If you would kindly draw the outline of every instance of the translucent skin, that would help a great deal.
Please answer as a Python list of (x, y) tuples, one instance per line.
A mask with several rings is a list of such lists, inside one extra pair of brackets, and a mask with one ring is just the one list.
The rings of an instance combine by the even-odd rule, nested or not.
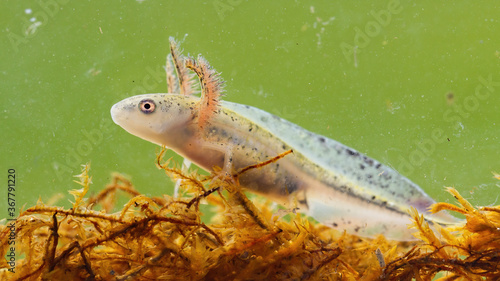
[[(128, 98), (114, 105), (111, 110), (112, 120), (130, 133), (157, 144), (167, 146), (206, 170), (211, 172), (214, 166), (229, 167), (234, 170), (265, 161), (289, 149), (293, 149), (293, 153), (275, 162), (258, 169), (248, 171), (239, 178), (240, 184), (245, 188), (273, 199), (283, 205), (298, 202), (300, 211), (307, 213), (323, 224), (363, 236), (370, 237), (383, 233), (386, 237), (398, 240), (414, 240), (407, 226), (411, 221), (407, 211), (412, 206), (423, 214), (429, 223), (452, 224), (460, 221), (444, 212), (432, 215), (426, 210), (435, 202), (418, 186), (392, 169), (336, 141), (310, 132), (292, 123), (257, 108), (224, 101), (203, 130), (197, 123), (197, 97), (174, 94), (149, 94)], [(143, 113), (139, 105), (144, 99), (155, 103), (155, 112)]]

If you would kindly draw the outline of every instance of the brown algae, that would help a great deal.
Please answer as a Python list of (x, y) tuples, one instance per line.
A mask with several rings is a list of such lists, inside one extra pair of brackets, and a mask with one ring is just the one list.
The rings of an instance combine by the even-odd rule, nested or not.
[[(171, 164), (161, 162), (163, 150), (158, 156), (157, 164), (174, 180), (181, 180), (182, 195), (175, 199), (167, 195), (160, 197), (149, 197), (141, 194), (122, 176), (115, 174), (111, 183), (95, 196), (86, 196), (90, 182), (88, 165), (84, 166), (79, 182), (84, 188), (70, 192), (75, 198), (72, 208), (67, 209), (40, 203), (23, 211), (16, 221), (16, 248), (18, 256), (15, 273), (8, 271), (9, 265), (2, 258), (0, 274), (1, 280), (291, 280), (432, 280), (441, 272), (440, 280), (497, 280), (500, 276), (500, 207), (473, 207), (455, 189), (447, 188), (460, 204), (439, 203), (434, 206), (434, 212), (445, 209), (462, 213), (466, 218), (466, 223), (461, 227), (432, 229), (415, 210), (412, 215), (418, 241), (410, 243), (388, 241), (381, 235), (374, 239), (362, 238), (337, 231), (313, 222), (291, 210), (274, 210), (270, 201), (260, 198), (250, 201), (237, 183), (237, 177), (218, 174), (203, 176), (194, 172), (185, 173)], [(215, 211), (214, 217), (205, 225), (198, 205), (204, 199)], [(9, 248), (8, 239), (9, 229), (3, 224), (0, 228), (1, 251), (4, 258)], [(132, 197), (119, 212), (113, 212), (118, 190)], [(284, 219), (283, 214), (289, 214), (290, 219)]]

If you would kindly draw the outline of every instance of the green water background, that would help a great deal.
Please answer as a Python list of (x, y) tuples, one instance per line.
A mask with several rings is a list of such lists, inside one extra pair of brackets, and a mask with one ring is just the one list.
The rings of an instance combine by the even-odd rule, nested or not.
[(498, 204), (499, 187), (491, 172), (500, 170), (499, 152), (500, 120), (500, 34), (498, 1), (483, 1), (481, 5), (466, 1), (441, 2), (349, 1), (195, 1), (22, 1), (4, 0), (0, 3), (1, 119), (1, 153), (0, 218), (7, 217), (7, 169), (16, 169), (16, 208), (32, 206), (40, 196), (45, 201), (58, 192), (66, 196), (57, 204), (69, 206), (67, 190), (79, 188), (72, 176), (80, 173), (80, 165), (91, 161), (92, 193), (100, 190), (110, 181), (112, 172), (120, 172), (129, 176), (139, 191), (149, 195), (171, 194), (172, 183), (154, 164), (157, 146), (131, 135), (112, 123), (109, 110), (115, 102), (135, 94), (167, 92), (163, 69), (170, 35), (182, 40), (185, 53), (196, 55), (200, 52), (226, 79), (226, 100), (255, 106), (289, 120), (315, 132), (337, 140), (398, 170), (438, 200), (453, 202), (453, 198), (442, 190), (444, 186), (454, 186), (475, 205)]

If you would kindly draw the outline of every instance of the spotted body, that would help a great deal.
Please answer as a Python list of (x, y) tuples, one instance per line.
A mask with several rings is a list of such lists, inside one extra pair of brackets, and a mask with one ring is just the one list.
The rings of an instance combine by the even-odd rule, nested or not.
[(247, 166), (262, 162), (291, 149), (293, 153), (260, 168), (247, 171), (239, 177), (239, 184), (248, 190), (267, 196), (284, 205), (295, 206), (325, 225), (368, 237), (383, 233), (390, 238), (400, 240), (409, 240), (413, 238), (407, 226), (411, 222), (408, 209), (413, 207), (423, 214), (428, 222), (440, 224), (454, 224), (459, 220), (446, 213), (430, 214), (427, 209), (435, 202), (418, 186), (392, 169), (334, 140), (313, 133), (290, 122), (262, 110), (246, 105), (222, 101), (210, 113), (209, 119), (200, 124), (200, 97), (171, 93), (167, 94), (150, 94), (131, 97), (119, 102), (112, 107), (111, 114), (114, 122), (132, 134), (157, 144), (166, 146), (209, 172), (215, 167), (227, 167), (228, 163), (234, 172)]

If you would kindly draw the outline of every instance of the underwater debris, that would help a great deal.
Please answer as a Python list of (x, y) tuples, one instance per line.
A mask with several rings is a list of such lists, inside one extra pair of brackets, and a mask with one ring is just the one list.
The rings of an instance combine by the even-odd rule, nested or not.
[[(382, 235), (374, 239), (362, 238), (335, 230), (310, 221), (302, 215), (286, 210), (287, 216), (276, 216), (271, 202), (257, 197), (251, 202), (233, 179), (216, 175), (204, 176), (194, 172), (184, 173), (170, 161), (162, 162), (164, 150), (157, 156), (157, 165), (173, 179), (181, 181), (182, 195), (175, 199), (167, 195), (160, 197), (149, 197), (139, 193), (127, 179), (115, 173), (111, 183), (95, 196), (87, 196), (90, 182), (88, 165), (84, 166), (79, 183), (84, 189), (69, 192), (75, 196), (75, 201), (70, 209), (40, 203), (23, 211), (16, 221), (16, 243), (18, 258), (15, 273), (9, 272), (5, 258), (0, 261), (0, 280), (244, 280), (432, 280), (439, 272), (444, 273), (438, 280), (498, 280), (500, 276), (500, 207), (473, 207), (455, 189), (447, 188), (460, 204), (439, 203), (434, 206), (433, 211), (445, 209), (462, 213), (467, 221), (462, 227), (431, 229), (417, 211), (412, 212), (413, 226), (420, 241), (410, 242), (387, 241)], [(201, 200), (206, 200), (216, 213), (208, 224), (203, 221), (199, 205)], [(9, 248), (8, 239), (9, 230), (6, 225), (0, 225), (0, 251), (4, 257)], [(114, 212), (118, 190), (132, 197), (121, 210)]]

